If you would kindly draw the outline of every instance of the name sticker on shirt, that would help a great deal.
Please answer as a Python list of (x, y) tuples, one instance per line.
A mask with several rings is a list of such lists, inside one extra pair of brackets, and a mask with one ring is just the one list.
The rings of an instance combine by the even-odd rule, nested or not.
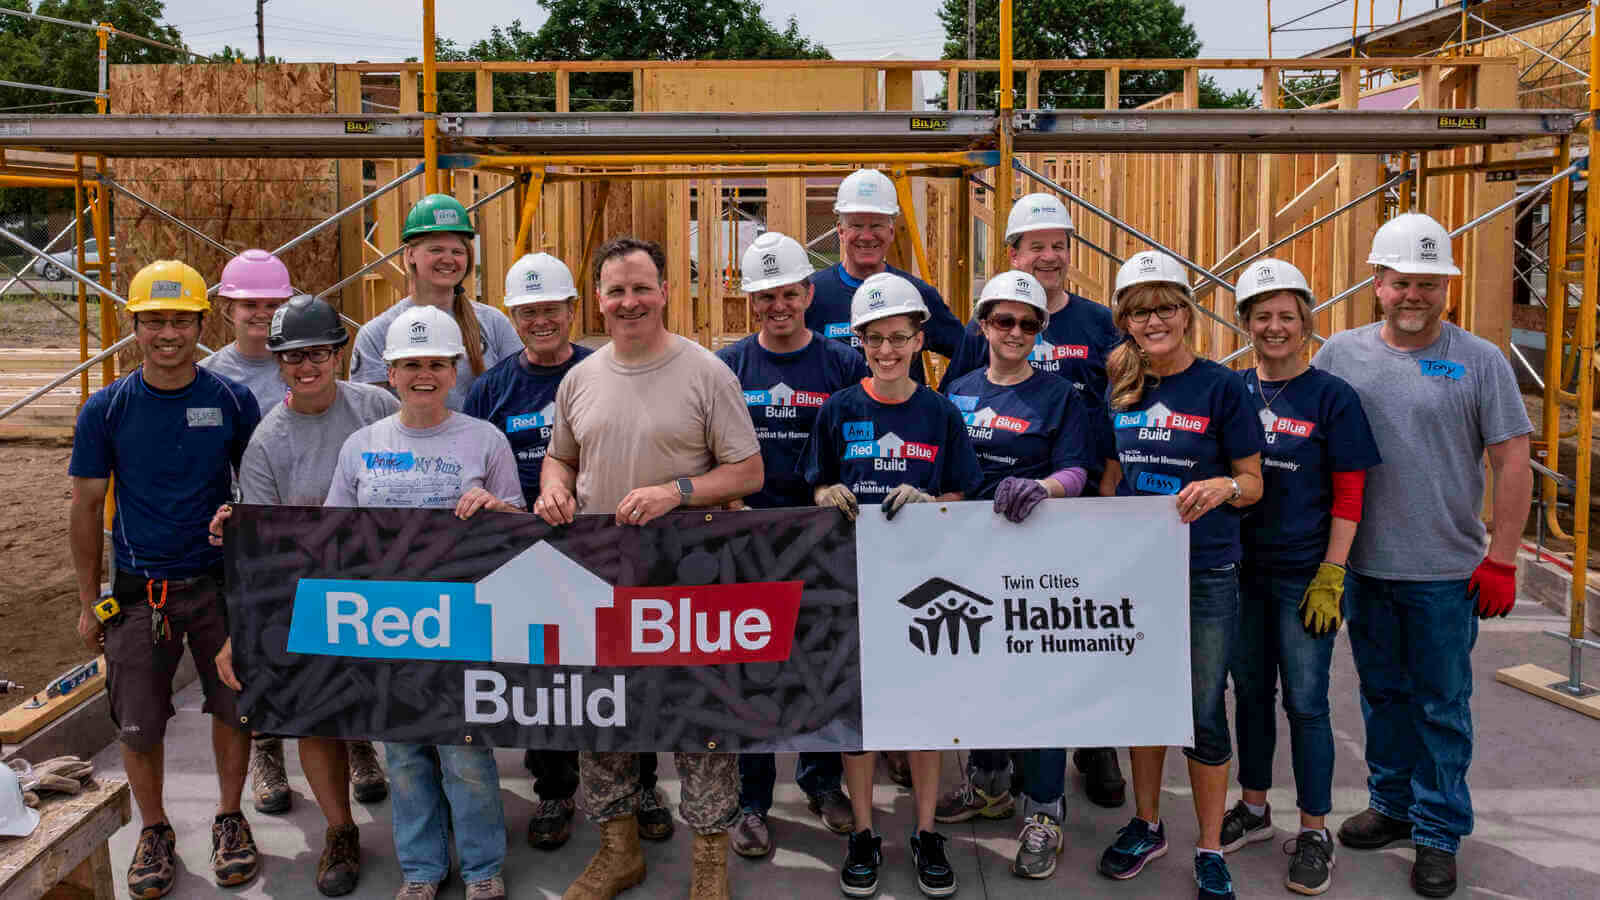
[(1139, 473), (1135, 481), (1135, 489), (1151, 493), (1172, 495), (1180, 492), (1182, 482), (1176, 477), (1147, 471)]
[(1419, 359), (1418, 363), (1422, 375), (1428, 377), (1444, 377), (1459, 381), (1465, 374), (1466, 370), (1463, 365), (1449, 360)]
[(223, 423), (221, 409), (216, 407), (186, 408), (187, 421), (188, 427), (221, 427)]

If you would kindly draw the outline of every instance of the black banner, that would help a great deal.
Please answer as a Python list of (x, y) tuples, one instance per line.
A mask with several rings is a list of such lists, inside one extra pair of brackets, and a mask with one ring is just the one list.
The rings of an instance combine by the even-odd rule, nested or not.
[(482, 513), (465, 522), (442, 510), (237, 506), (226, 535), (227, 593), (236, 669), (244, 686), (240, 709), (251, 727), (261, 732), (422, 743), (563, 749), (744, 752), (860, 749), (862, 736), (854, 526), (833, 510), (676, 512), (644, 527), (617, 527), (610, 516), (586, 516), (554, 530), (532, 515)]

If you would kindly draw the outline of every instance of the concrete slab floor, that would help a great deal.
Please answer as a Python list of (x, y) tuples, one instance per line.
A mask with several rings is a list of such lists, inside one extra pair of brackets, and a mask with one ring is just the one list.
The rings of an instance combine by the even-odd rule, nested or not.
[[(1564, 673), (1567, 651), (1540, 632), (1564, 623), (1534, 603), (1522, 602), (1511, 618), (1484, 623), (1474, 655), (1476, 752), (1470, 778), (1478, 822), (1460, 855), (1461, 898), (1592, 898), (1600, 895), (1600, 723), (1493, 681), (1501, 667), (1532, 661)], [(1182, 755), (1175, 751), (1168, 756), (1163, 803), (1172, 851), (1131, 882), (1113, 882), (1094, 873), (1098, 855), (1132, 814), (1132, 804), (1115, 811), (1092, 806), (1083, 798), (1081, 777), (1069, 772), (1064, 854), (1052, 879), (1026, 882), (1008, 873), (1021, 818), (945, 826), (963, 897), (1006, 898), (1061, 896), (1133, 898), (1194, 896), (1190, 854), (1196, 831)], [(736, 898), (835, 897), (845, 841), (821, 828), (793, 782), (793, 756), (781, 759), (776, 805), (771, 816), (778, 848), (769, 860), (730, 859)], [(220, 894), (209, 871), (209, 827), (216, 795), (206, 718), (196, 684), (180, 694), (167, 740), (167, 810), (177, 830), (182, 873), (173, 897)], [(269, 818), (246, 808), (264, 859), (261, 877), (233, 893), (242, 898), (318, 898), (313, 882), (324, 826), (291, 748), (288, 758), (295, 805), (288, 815)], [(523, 841), (533, 793), (518, 750), (498, 753), (510, 835), (505, 878), (512, 897), (559, 897), (598, 846), (597, 830), (585, 821), (565, 848), (550, 854), (533, 850)], [(1348, 641), (1341, 633), (1332, 676), (1333, 723), (1338, 751), (1331, 828), (1366, 806), (1363, 732)], [(1270, 794), (1280, 839), (1250, 845), (1228, 857), (1240, 897), (1291, 897), (1282, 885), (1288, 858), (1280, 851), (1296, 821), (1287, 729), (1281, 715), (1274, 787)], [(1331, 897), (1407, 897), (1411, 851), (1408, 847), (1374, 852), (1338, 851)], [(918, 897), (905, 840), (912, 818), (912, 796), (881, 779), (874, 793), (886, 855), (880, 897)], [(355, 898), (390, 897), (400, 883), (386, 803), (356, 810), (362, 831), (363, 873)], [(646, 845), (649, 879), (624, 897), (683, 897), (688, 890), (690, 834), (681, 822), (670, 843)], [(127, 896), (123, 876), (137, 838), (138, 819), (112, 837), (111, 852), (120, 896)], [(120, 753), (112, 746), (95, 760), (103, 772), (121, 773)], [(675, 808), (678, 785), (667, 753), (661, 783)], [(956, 782), (957, 754), (946, 754), (945, 786)], [(451, 880), (440, 896), (453, 900), (464, 895), (460, 880)], [(1017, 685), (1018, 690), (1048, 691), (1047, 685)]]

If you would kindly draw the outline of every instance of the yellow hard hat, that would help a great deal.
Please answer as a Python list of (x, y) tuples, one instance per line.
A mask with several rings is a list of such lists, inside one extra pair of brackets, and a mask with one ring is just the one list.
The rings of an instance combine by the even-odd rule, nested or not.
[(147, 311), (160, 310), (206, 313), (210, 311), (207, 288), (203, 278), (197, 270), (181, 261), (171, 260), (160, 260), (144, 266), (132, 279), (128, 293), (126, 310), (131, 314)]

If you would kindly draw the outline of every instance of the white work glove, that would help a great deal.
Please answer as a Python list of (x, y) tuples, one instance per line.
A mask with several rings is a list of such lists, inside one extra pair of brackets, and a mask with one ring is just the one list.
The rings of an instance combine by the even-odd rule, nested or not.
[(908, 503), (920, 503), (933, 502), (936, 498), (909, 484), (901, 484), (892, 489), (882, 502), (882, 506), (886, 520), (892, 520), (901, 507)]
[(815, 505), (822, 507), (832, 507), (838, 509), (851, 521), (855, 521), (858, 513), (859, 505), (858, 500), (850, 490), (842, 484), (834, 484), (817, 488), (814, 494)]

